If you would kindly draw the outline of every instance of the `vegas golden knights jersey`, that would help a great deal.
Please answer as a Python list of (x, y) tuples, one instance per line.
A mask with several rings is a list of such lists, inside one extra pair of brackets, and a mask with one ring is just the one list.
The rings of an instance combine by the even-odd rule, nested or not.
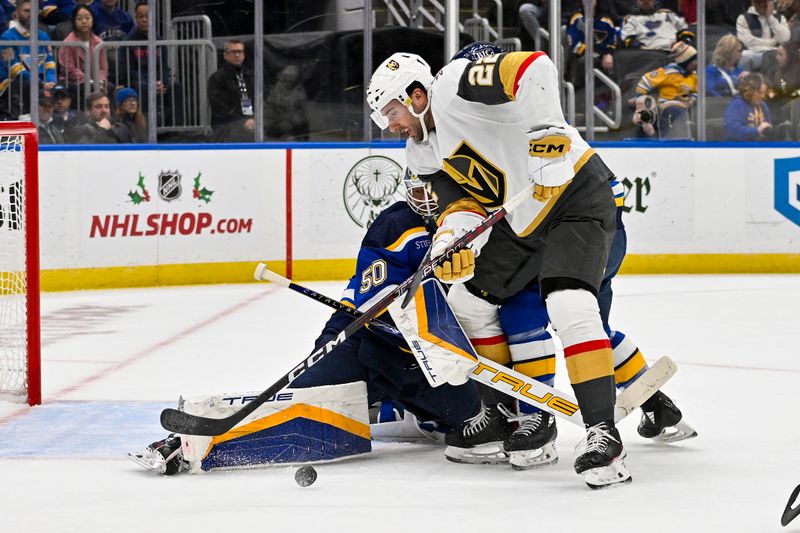
[[(437, 74), (431, 89), (431, 104), (436, 134), (430, 141), (443, 169), (466, 193), (486, 211), (494, 210), (529, 185), (528, 160), (537, 151), (566, 151), (577, 173), (593, 152), (577, 131), (566, 123), (560, 105), (557, 71), (551, 60), (542, 52), (512, 52), (487, 57), (471, 62), (466, 59), (458, 59), (448, 64)], [(545, 203), (531, 198), (508, 215), (508, 222), (516, 234), (523, 237), (531, 234), (558, 201), (559, 196), (554, 196)], [(571, 145), (534, 145), (529, 136), (529, 132), (550, 127), (564, 128)], [(440, 207), (445, 215), (448, 210), (465, 209), (465, 203), (451, 198), (440, 198)], [(409, 152), (409, 160), (415, 155)]]

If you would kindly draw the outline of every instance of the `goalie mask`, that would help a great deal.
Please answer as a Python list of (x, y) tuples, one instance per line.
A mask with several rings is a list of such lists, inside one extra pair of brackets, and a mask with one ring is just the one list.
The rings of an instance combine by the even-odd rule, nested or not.
[(435, 217), (438, 213), (438, 204), (429, 188), (429, 185), (418, 178), (407, 168), (403, 178), (403, 182), (406, 188), (406, 201), (413, 211), (424, 217)]
[(367, 102), (372, 110), (371, 119), (383, 130), (389, 127), (389, 121), (382, 111), (391, 101), (396, 100), (403, 104), (421, 123), (423, 134), (422, 142), (427, 141), (428, 133), (423, 118), (430, 106), (430, 99), (424, 110), (420, 114), (414, 111), (408, 89), (414, 82), (418, 82), (424, 88), (426, 92), (430, 90), (433, 80), (430, 67), (420, 56), (408, 53), (396, 53), (383, 61), (373, 74), (366, 91)]

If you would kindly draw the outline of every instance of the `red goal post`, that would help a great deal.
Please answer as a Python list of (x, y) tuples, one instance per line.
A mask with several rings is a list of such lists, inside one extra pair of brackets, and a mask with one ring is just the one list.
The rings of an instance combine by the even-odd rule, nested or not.
[(31, 405), (41, 404), (39, 241), (38, 206), (38, 136), (36, 127), (31, 122), (0, 122), (0, 399), (24, 400)]

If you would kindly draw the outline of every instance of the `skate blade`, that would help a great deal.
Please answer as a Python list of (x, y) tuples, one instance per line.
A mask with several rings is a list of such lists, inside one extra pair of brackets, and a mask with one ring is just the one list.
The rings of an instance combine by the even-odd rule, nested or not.
[(159, 473), (163, 473), (165, 469), (165, 463), (163, 459), (160, 455), (157, 457), (143, 453), (128, 452), (128, 457), (135, 463), (146, 470)]
[(698, 436), (696, 430), (682, 419), (681, 421), (674, 425), (666, 428), (656, 437), (653, 440), (664, 443), (674, 443), (693, 438)]
[(509, 462), (514, 470), (523, 470), (534, 469), (549, 465), (553, 465), (558, 463), (558, 454), (556, 448), (551, 442), (541, 448), (532, 450), (515, 451), (509, 452)]
[(608, 466), (591, 469), (583, 472), (584, 480), (591, 489), (595, 490), (611, 488), (620, 485), (628, 484), (632, 481), (632, 477), (624, 462), (627, 452), (623, 450), (623, 453), (613, 461)]
[(453, 462), (465, 464), (504, 464), (508, 463), (509, 458), (502, 445), (502, 442), (484, 444), (473, 448), (460, 448), (452, 446), (448, 446), (445, 451), (445, 457), (449, 460)]

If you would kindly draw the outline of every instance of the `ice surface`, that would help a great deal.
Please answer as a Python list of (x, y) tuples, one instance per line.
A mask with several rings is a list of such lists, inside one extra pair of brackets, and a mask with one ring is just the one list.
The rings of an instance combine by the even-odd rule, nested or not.
[[(330, 311), (296, 293), (263, 284), (44, 294), (43, 301), (43, 385), (45, 405), (34, 409), (0, 402), (0, 533), (232, 531), (450, 531), (644, 532), (743, 532), (800, 531), (800, 522), (781, 529), (779, 518), (790, 492), (800, 481), (800, 318), (800, 276), (780, 276), (630, 276), (617, 279), (612, 324), (632, 337), (651, 361), (666, 353), (677, 361), (680, 371), (663, 390), (672, 396), (701, 437), (675, 445), (657, 445), (639, 438), (635, 431), (636, 415), (620, 423), (634, 480), (628, 487), (591, 492), (572, 471), (572, 448), (582, 435), (578, 428), (559, 423), (559, 464), (535, 471), (515, 472), (506, 467), (456, 465), (444, 460), (441, 447), (425, 444), (377, 443), (372, 455), (318, 467), (319, 479), (311, 488), (298, 488), (288, 467), (167, 478), (149, 474), (124, 458), (124, 454), (165, 436), (157, 423), (159, 411), (183, 395), (264, 389), (305, 355)], [(337, 297), (343, 283), (310, 283), (311, 288)], [(556, 386), (569, 390), (562, 360)]]

